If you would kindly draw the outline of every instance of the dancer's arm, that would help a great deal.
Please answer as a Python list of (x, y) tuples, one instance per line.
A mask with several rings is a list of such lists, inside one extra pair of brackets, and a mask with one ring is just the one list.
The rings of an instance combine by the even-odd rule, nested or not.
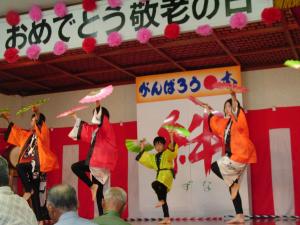
[(155, 155), (144, 151), (145, 140), (142, 140), (140, 144), (141, 148), (141, 152), (136, 156), (136, 159), (139, 163), (148, 168), (151, 169), (157, 170), (157, 166), (155, 160)]
[(2, 116), (1, 117), (5, 119), (8, 123), (9, 124), (6, 132), (5, 133), (4, 137), (7, 142), (13, 145), (20, 147), (22, 147), (28, 137), (30, 132), (23, 129), (17, 126), (12, 122), (10, 122), (10, 117), (8, 113), (4, 113), (0, 115)]
[(168, 149), (173, 152), (175, 151), (175, 147), (176, 143), (174, 141), (174, 131), (173, 130), (169, 132), (170, 137), (170, 141), (169, 148)]
[(72, 115), (76, 122), (72, 131), (70, 132), (69, 137), (70, 137), (76, 140), (82, 140), (83, 142), (90, 143), (91, 141), (92, 136), (93, 132), (96, 128), (96, 125), (91, 125), (83, 121), (78, 117), (76, 113), (73, 113)]

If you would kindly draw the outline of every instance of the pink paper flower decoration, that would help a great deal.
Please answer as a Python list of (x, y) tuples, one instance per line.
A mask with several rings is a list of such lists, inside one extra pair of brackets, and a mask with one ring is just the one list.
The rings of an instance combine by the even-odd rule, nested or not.
[(42, 18), (42, 11), (40, 7), (41, 6), (35, 5), (33, 5), (30, 10), (29, 13), (30, 18), (34, 21), (37, 22), (41, 20)]
[(38, 45), (34, 44), (32, 45), (31, 46), (27, 48), (26, 53), (28, 58), (33, 60), (37, 60), (39, 57), (41, 50), (41, 49)]
[(241, 12), (237, 12), (239, 13), (235, 13), (230, 19), (230, 25), (232, 29), (244, 29), (242, 28), (246, 27), (247, 23), (248, 23), (248, 19), (246, 14)]
[(213, 32), (213, 30), (211, 26), (207, 24), (208, 25), (202, 25), (197, 27), (196, 32), (198, 35), (203, 36), (208, 36), (212, 34)]
[(54, 46), (53, 53), (58, 56), (64, 54), (66, 52), (68, 47), (66, 43), (62, 41), (57, 41)]
[(120, 33), (118, 32), (113, 32), (109, 34), (107, 40), (109, 46), (112, 47), (117, 47), (121, 45), (122, 41), (122, 37)]
[(142, 28), (138, 30), (137, 35), (137, 40), (142, 44), (144, 44), (148, 42), (152, 36), (152, 34), (151, 30), (150, 30), (147, 28)]
[(56, 14), (57, 16), (62, 18), (63, 17), (66, 15), (67, 15), (68, 11), (66, 4), (63, 2), (57, 2), (54, 7), (55, 16)]
[(111, 8), (117, 8), (122, 6), (123, 2), (122, 0), (107, 0), (108, 4)]

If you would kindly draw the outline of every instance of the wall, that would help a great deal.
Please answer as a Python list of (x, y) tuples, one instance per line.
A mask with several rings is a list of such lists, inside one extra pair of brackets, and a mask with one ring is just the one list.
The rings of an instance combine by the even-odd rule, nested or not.
[[(276, 68), (274, 69), (261, 70), (244, 72), (242, 73), (243, 83), (250, 91), (244, 95), (243, 101), (246, 109), (257, 109), (270, 108), (274, 106), (299, 106), (300, 104), (299, 92), (300, 88), (300, 71), (298, 70), (287, 68)], [(50, 102), (43, 106), (42, 106), (41, 110), (46, 113), (49, 126), (54, 127), (66, 127), (74, 125), (72, 118), (56, 119), (56, 115), (74, 106), (78, 105), (78, 100), (87, 94), (90, 90), (85, 90), (81, 91), (76, 91), (59, 93), (37, 96), (26, 97), (22, 98), (18, 96), (7, 96), (0, 94), (1, 103), (0, 107), (9, 107), (12, 113), (14, 113), (22, 106), (40, 98), (50, 98)], [(103, 105), (107, 107), (111, 113), (111, 120), (115, 123), (119, 122), (136, 121), (135, 84), (131, 85), (116, 86), (112, 95), (103, 101)], [(13, 116), (13, 120), (23, 126), (28, 126), (28, 120), (30, 115), (29, 113), (20, 118)], [(90, 120), (91, 110), (86, 110), (78, 113), (84, 120)], [(6, 123), (2, 120), (0, 122), (0, 127), (6, 127)]]
[[(11, 111), (13, 121), (14, 121), (24, 127), (28, 127), (31, 113), (27, 113), (20, 117), (14, 116), (15, 112), (22, 106), (43, 98), (48, 98), (51, 100), (46, 104), (41, 107), (41, 111), (47, 116), (47, 123), (49, 127), (69, 127), (73, 126), (73, 118), (69, 117), (60, 119), (56, 119), (57, 115), (75, 106), (79, 105), (78, 101), (92, 90), (83, 90), (81, 91), (76, 91), (59, 93), (25, 97), (11, 96), (0, 95), (1, 103), (1, 107), (8, 107)], [(109, 109), (111, 116), (111, 122), (115, 123), (131, 121), (136, 121), (135, 87), (135, 85), (124, 85), (122, 86), (115, 86), (112, 95), (103, 101), (102, 104)], [(90, 104), (90, 109), (78, 112), (78, 114), (83, 120), (90, 121), (92, 113), (93, 104)], [(0, 127), (6, 127), (6, 123), (2, 120), (0, 124)]]
[(277, 68), (275, 69), (261, 70), (245, 72), (242, 73), (243, 85), (247, 87), (250, 91), (244, 95), (244, 105), (246, 109), (257, 109), (270, 108), (274, 106), (300, 106), (299, 90), (300, 92), (300, 71), (295, 69), (287, 68)]

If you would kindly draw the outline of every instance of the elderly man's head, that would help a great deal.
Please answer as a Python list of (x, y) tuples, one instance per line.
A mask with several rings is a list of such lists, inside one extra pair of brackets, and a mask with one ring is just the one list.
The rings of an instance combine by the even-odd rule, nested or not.
[(72, 186), (68, 185), (58, 185), (52, 188), (51, 188), (48, 194), (47, 207), (49, 211), (49, 214), (51, 218), (55, 222), (57, 222), (59, 218), (63, 213), (71, 211), (76, 211), (78, 206), (77, 201), (76, 191), (75, 190)]
[(2, 157), (0, 155), (0, 187), (5, 186), (9, 186), (9, 181), (8, 168), (8, 164), (6, 160)]
[(111, 187), (113, 188), (109, 188), (104, 194), (103, 205), (104, 210), (107, 211), (113, 210), (121, 214), (124, 210), (126, 205), (127, 198), (127, 194), (126, 193), (122, 188), (116, 187)]

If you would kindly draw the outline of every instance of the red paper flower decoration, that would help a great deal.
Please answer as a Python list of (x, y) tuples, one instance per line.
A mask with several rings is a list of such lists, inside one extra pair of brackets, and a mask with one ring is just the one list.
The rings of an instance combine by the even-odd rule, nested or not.
[(266, 25), (270, 25), (276, 22), (277, 22), (281, 21), (282, 17), (282, 13), (280, 9), (273, 7), (269, 8), (265, 8), (262, 12), (261, 16), (262, 20)]
[(97, 8), (96, 1), (94, 0), (83, 0), (82, 4), (84, 11), (90, 12), (95, 10)]
[(4, 56), (5, 60), (9, 63), (13, 63), (17, 61), (19, 58), (19, 54), (18, 56), (19, 50), (15, 48), (9, 48), (5, 50)]
[(96, 46), (96, 39), (92, 37), (87, 37), (89, 38), (85, 38), (82, 44), (82, 46), (83, 50), (87, 53), (89, 53), (93, 52)]
[(6, 20), (9, 25), (14, 26), (18, 25), (20, 21), (20, 17), (18, 13), (15, 11), (9, 11), (6, 15)]
[(165, 28), (164, 34), (166, 38), (171, 39), (175, 39), (179, 36), (180, 32), (180, 27), (179, 25), (175, 23), (170, 23), (172, 24), (168, 24)]

